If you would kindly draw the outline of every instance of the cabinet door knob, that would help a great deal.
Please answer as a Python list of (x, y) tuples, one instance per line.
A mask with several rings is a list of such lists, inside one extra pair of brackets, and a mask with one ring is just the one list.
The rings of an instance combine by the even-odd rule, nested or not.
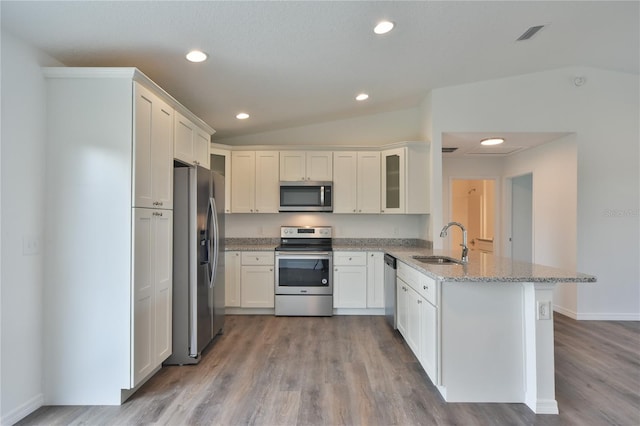
[(273, 268), (270, 268), (270, 271), (273, 271)]
[(256, 261), (260, 260), (258, 259), (260, 258), (256, 257)]
[(260, 211), (257, 209), (254, 211), (257, 213)]
[(423, 286), (423, 288), (424, 290), (428, 290), (428, 286), (424, 285), (426, 286)]
[(353, 260), (352, 259), (352, 257), (349, 257), (349, 261)]
[(356, 209), (354, 209), (353, 212), (356, 212)]
[(333, 270), (337, 272), (338, 270), (338, 268), (336, 268)]
[(423, 302), (421, 300), (417, 300), (417, 303), (420, 304)]

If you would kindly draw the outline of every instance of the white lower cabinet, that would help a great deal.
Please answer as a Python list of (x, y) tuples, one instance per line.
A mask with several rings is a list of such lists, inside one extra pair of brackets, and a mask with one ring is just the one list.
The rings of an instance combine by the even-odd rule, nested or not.
[(334, 308), (384, 308), (384, 265), (382, 252), (340, 251), (334, 251)]
[(334, 308), (366, 308), (366, 266), (334, 266)]
[(384, 308), (384, 252), (367, 252), (367, 308)]
[(225, 307), (240, 307), (241, 299), (241, 261), (240, 252), (234, 251), (236, 252), (225, 252)]
[(421, 326), (419, 348), (420, 355), (419, 360), (421, 364), (433, 383), (438, 383), (436, 375), (437, 363), (437, 308), (426, 300), (421, 303), (420, 308), (419, 319)]
[(434, 384), (438, 384), (437, 377), (438, 362), (437, 327), (437, 301), (436, 282), (422, 273), (399, 262), (398, 266), (397, 289), (397, 327), (411, 349)]
[(396, 284), (396, 305), (396, 322), (397, 328), (402, 335), (406, 338), (407, 333), (408, 311), (407, 299), (408, 285), (398, 276)]
[(367, 261), (366, 252), (345, 252), (334, 252), (334, 257), (333, 261), (334, 267), (334, 308), (366, 308), (367, 304)]
[(134, 295), (132, 331), (133, 348), (132, 367), (133, 374), (131, 384), (134, 387), (165, 360), (172, 352), (172, 233), (173, 227), (172, 210), (133, 209), (134, 237), (133, 291)]
[(241, 252), (240, 307), (245, 308), (274, 308), (275, 304), (274, 299), (275, 285), (274, 262), (274, 251), (267, 252)]

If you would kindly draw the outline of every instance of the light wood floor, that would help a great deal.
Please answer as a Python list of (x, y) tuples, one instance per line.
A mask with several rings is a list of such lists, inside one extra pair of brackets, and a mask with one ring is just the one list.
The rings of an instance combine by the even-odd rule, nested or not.
[(640, 424), (640, 323), (577, 321), (555, 314), (556, 364), (556, 393), (561, 415), (535, 415), (523, 404), (449, 404), (444, 402), (398, 333), (390, 331), (382, 317), (360, 316), (336, 316), (329, 318), (295, 318), (264, 316), (227, 316), (224, 334), (212, 346), (198, 366), (165, 367), (125, 404), (118, 407), (43, 407), (21, 421), (19, 425), (122, 425), (135, 424), (182, 425), (461, 425), (616, 425), (631, 426)]

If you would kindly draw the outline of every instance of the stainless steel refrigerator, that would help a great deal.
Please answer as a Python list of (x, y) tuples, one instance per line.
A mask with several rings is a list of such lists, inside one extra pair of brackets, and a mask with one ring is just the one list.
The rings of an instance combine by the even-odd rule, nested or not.
[(224, 320), (225, 287), (224, 276), (224, 176), (199, 166), (189, 167), (176, 163), (174, 170), (173, 285), (173, 352), (164, 364), (195, 364), (199, 362), (203, 351), (215, 337), (223, 332)]

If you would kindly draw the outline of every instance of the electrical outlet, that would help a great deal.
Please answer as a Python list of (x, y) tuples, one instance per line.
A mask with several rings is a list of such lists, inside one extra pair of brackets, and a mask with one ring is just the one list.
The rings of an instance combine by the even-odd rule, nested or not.
[(537, 312), (536, 319), (539, 320), (550, 320), (551, 318), (551, 302), (549, 301), (537, 301)]
[(23, 255), (32, 255), (39, 254), (41, 245), (39, 236), (34, 235), (23, 235)]

